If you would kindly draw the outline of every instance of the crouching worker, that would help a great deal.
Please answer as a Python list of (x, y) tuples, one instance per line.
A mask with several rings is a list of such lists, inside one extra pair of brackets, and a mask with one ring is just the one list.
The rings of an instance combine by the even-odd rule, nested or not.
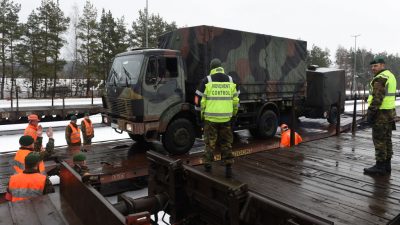
[[(280, 126), (281, 130), (281, 136), (280, 147), (290, 147), (290, 131), (289, 127), (285, 124), (283, 124)], [(295, 133), (295, 145), (297, 145), (303, 141), (300, 135), (296, 132)]]
[(22, 173), (16, 174), (11, 176), (7, 192), (8, 200), (13, 202), (30, 199), (31, 198), (54, 192), (54, 188), (48, 177), (40, 173), (39, 172), (39, 162), (41, 162), (41, 158), (39, 153), (35, 152), (30, 152), (25, 158), (25, 169)]
[(100, 174), (91, 174), (89, 171), (89, 169), (86, 164), (86, 155), (83, 153), (78, 153), (73, 156), (73, 162), (74, 164), (73, 169), (78, 173), (79, 173), (82, 178), (82, 182), (87, 183), (89, 183), (93, 185), (95, 184), (99, 184), (100, 182)]
[(73, 169), (83, 177), (84, 175), (88, 175), (89, 174), (89, 170), (87, 166), (86, 165), (86, 155), (82, 153), (78, 153), (73, 156), (73, 162), (74, 164)]

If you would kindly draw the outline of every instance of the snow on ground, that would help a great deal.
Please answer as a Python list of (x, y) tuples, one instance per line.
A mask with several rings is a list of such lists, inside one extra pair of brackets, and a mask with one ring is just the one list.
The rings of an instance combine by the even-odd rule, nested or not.
[[(50, 106), (53, 104), (52, 103), (51, 99), (19, 99), (18, 103), (19, 107), (41, 106)], [(91, 104), (92, 99), (90, 98), (66, 98), (65, 101), (65, 105), (87, 105)], [(0, 100), (0, 108), (10, 108), (11, 106), (11, 101), (9, 100)], [(61, 106), (62, 106), (63, 102), (61, 98), (55, 98), (54, 101), (54, 105)], [(102, 104), (102, 102), (101, 98), (94, 98), (93, 100), (93, 104)], [(13, 101), (13, 105), (15, 108), (17, 104), (15, 98)]]
[[(27, 123), (23, 124), (7, 125), (0, 125), (0, 130), (14, 130), (21, 129), (21, 135), (4, 135), (0, 136), (0, 143), (2, 143), (2, 148), (1, 146), (0, 152), (14, 151), (18, 150), (19, 146), (19, 141), (18, 143), (20, 137), (23, 133), (23, 129), (27, 126)], [(118, 139), (129, 138), (128, 134), (125, 132), (121, 134), (116, 133), (112, 128), (108, 127), (99, 127), (95, 129), (95, 136), (92, 140), (93, 142), (113, 140)], [(63, 130), (61, 131), (54, 131), (55, 146), (61, 146), (66, 145), (65, 135), (65, 131)], [(54, 122), (46, 122), (40, 123), (45, 129), (50, 126), (55, 127), (66, 127), (70, 121), (58, 121)], [(96, 115), (90, 116), (91, 120), (95, 123), (101, 123), (101, 114)], [(43, 140), (44, 146), (48, 141), (47, 134), (43, 133)], [(83, 119), (78, 119), (79, 126), (82, 120)]]
[[(18, 141), (23, 132), (22, 130), (28, 125), (26, 124), (0, 125), (0, 131), (15, 130), (21, 129), (21, 135), (4, 135), (0, 136), (0, 142), (2, 145), (0, 152), (14, 151), (18, 150), (19, 146)], [(108, 127), (99, 127), (95, 129), (95, 136), (93, 142), (113, 140), (127, 138), (129, 138), (128, 134), (125, 132), (121, 134), (116, 133), (112, 128)], [(65, 136), (65, 130), (59, 131), (54, 131), (55, 146), (61, 146), (66, 145)], [(69, 121), (57, 121), (53, 122), (45, 122), (39, 123), (45, 128), (50, 126), (55, 127), (66, 127), (69, 123)], [(353, 101), (346, 101), (345, 110), (347, 112), (353, 112)], [(101, 123), (101, 115), (97, 114), (90, 117), (93, 123)], [(90, 99), (73, 99), (77, 102), (81, 102), (90, 101)], [(357, 106), (357, 110), (361, 110), (361, 102), (363, 101), (359, 100)], [(44, 143), (47, 143), (48, 139), (44, 133)], [(396, 106), (400, 105), (400, 100), (396, 100)], [(78, 119), (78, 124), (80, 124), (82, 119)], [(49, 100), (44, 101), (45, 102), (49, 103)], [(364, 108), (367, 108), (366, 104)]]

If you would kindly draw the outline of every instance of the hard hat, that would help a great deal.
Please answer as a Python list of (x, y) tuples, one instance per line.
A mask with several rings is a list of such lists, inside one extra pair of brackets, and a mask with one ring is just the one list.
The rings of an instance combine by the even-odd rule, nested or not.
[(282, 131), (284, 131), (289, 129), (288, 125), (284, 124), (283, 125), (282, 123), (280, 127)]
[(35, 114), (31, 114), (28, 116), (28, 120), (31, 121), (40, 121), (37, 115)]

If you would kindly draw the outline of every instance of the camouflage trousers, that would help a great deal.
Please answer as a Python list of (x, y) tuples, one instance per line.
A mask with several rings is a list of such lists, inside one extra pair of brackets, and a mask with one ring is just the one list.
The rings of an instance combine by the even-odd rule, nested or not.
[(372, 135), (373, 141), (375, 148), (375, 156), (376, 160), (381, 162), (386, 160), (387, 159), (391, 159), (393, 154), (391, 136), (392, 138), (392, 127), (393, 129), (392, 123), (378, 123), (380, 124), (375, 123), (372, 127)]
[(216, 123), (205, 120), (204, 129), (205, 152), (203, 156), (203, 161), (205, 165), (210, 164), (214, 159), (214, 153), (218, 145), (221, 152), (221, 159), (225, 165), (231, 165), (233, 162), (232, 146), (233, 138), (233, 133), (230, 122), (222, 123)]

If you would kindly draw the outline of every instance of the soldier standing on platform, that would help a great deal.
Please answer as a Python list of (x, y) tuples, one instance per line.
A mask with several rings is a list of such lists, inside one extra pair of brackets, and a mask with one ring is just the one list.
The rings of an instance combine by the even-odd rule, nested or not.
[(92, 139), (94, 136), (94, 131), (92, 122), (89, 117), (90, 115), (89, 113), (85, 113), (84, 119), (82, 120), (81, 125), (83, 140), (83, 144), (86, 145), (91, 145), (92, 141)]
[(80, 130), (77, 124), (77, 117), (75, 116), (71, 116), (71, 120), (69, 125), (66, 127), (65, 134), (66, 141), (69, 147), (70, 146), (81, 146), (81, 143)]
[(203, 79), (196, 93), (195, 99), (196, 109), (201, 111), (201, 119), (204, 120), (204, 139), (206, 147), (203, 159), (206, 172), (211, 172), (211, 164), (214, 159), (214, 151), (216, 150), (217, 140), (219, 144), (221, 152), (221, 158), (225, 166), (225, 176), (228, 178), (232, 177), (232, 167), (233, 162), (232, 145), (233, 140), (232, 121), (235, 117), (238, 111), (239, 97), (238, 98), (239, 93), (237, 85), (233, 81), (232, 76), (226, 75), (219, 59), (213, 59), (210, 64), (211, 74)]
[(395, 129), (395, 125), (394, 118), (396, 114), (395, 107), (396, 79), (394, 75), (389, 70), (385, 69), (385, 62), (383, 57), (377, 56), (370, 64), (374, 77), (370, 83), (370, 87), (368, 101), (367, 121), (372, 125), (372, 136), (375, 149), (375, 154), (376, 164), (369, 168), (364, 169), (364, 174), (374, 175), (376, 174), (381, 175), (391, 174), (391, 160), (393, 153), (391, 136), (392, 138), (392, 130)]

